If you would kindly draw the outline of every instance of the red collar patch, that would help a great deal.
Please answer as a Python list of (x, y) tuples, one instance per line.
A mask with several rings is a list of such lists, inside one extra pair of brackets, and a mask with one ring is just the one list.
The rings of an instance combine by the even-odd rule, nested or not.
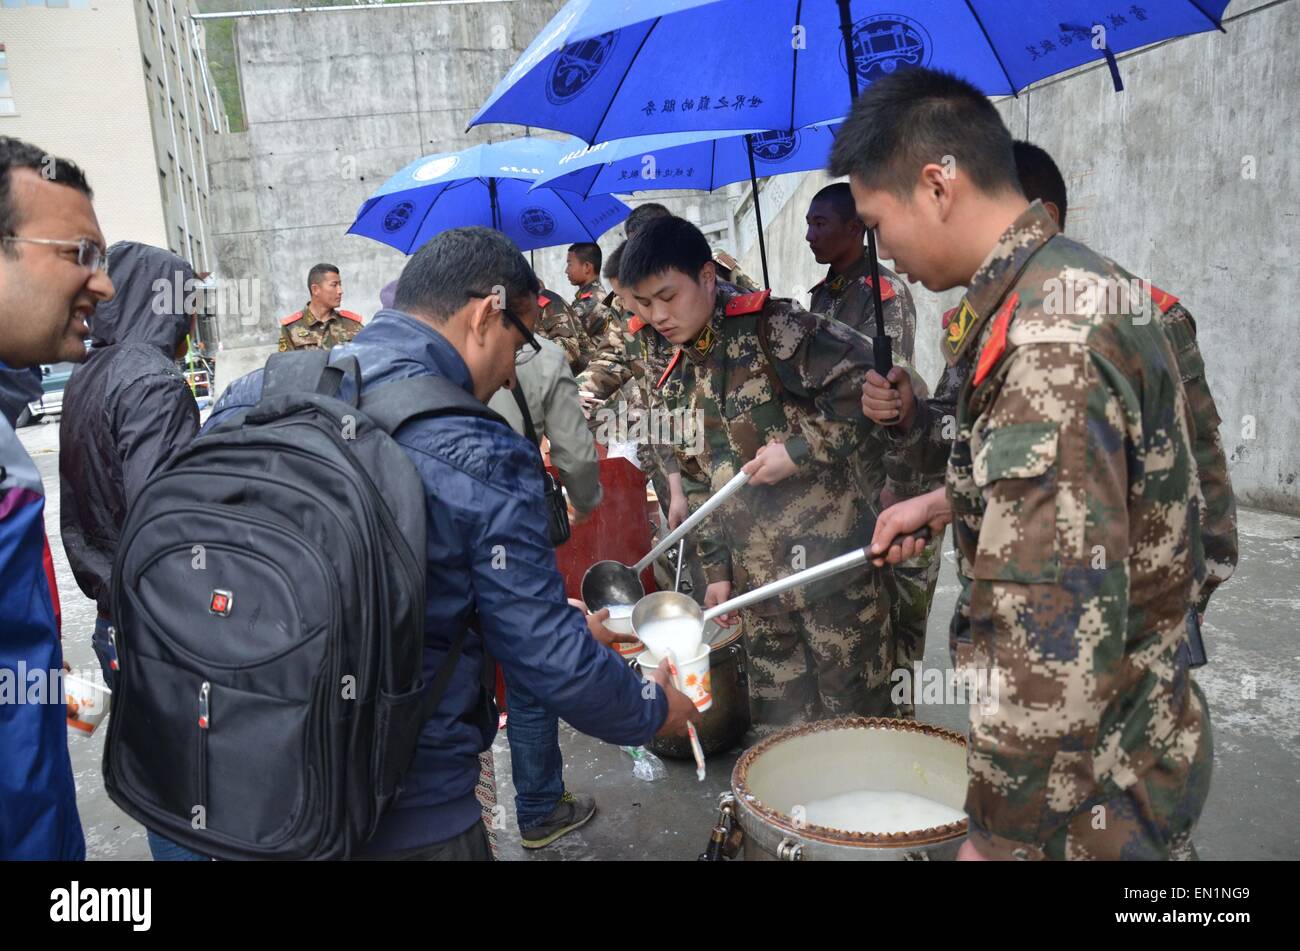
[(666, 369), (656, 384), (656, 390), (662, 387), (681, 359), (683, 352), (682, 348), (679, 347)]
[(635, 334), (647, 326), (647, 322), (638, 316), (633, 316), (628, 322), (628, 329), (630, 333)]
[(979, 356), (975, 375), (973, 379), (973, 386), (979, 386), (992, 370), (1005, 351), (1007, 331), (1013, 314), (1018, 304), (1018, 291), (1009, 297), (994, 319), (990, 336)]
[(545, 308), (550, 305), (552, 299), (543, 294), (538, 294), (538, 303), (540, 308)]
[(1179, 302), (1178, 298), (1158, 288), (1152, 284), (1148, 284), (1151, 294), (1153, 300), (1162, 313), (1167, 313), (1173, 306)]

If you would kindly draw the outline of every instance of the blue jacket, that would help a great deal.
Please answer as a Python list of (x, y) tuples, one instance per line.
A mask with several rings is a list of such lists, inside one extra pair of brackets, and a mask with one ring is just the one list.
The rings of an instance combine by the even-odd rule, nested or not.
[[(518, 686), (582, 732), (622, 746), (646, 743), (667, 719), (667, 704), (661, 690), (643, 698), (643, 684), (621, 658), (591, 638), (582, 614), (568, 604), (545, 520), (543, 491), (536, 449), (504, 424), (470, 416), (416, 420), (398, 429), (395, 438), (417, 467), (425, 486), (428, 538), (425, 679), (430, 682), (455, 636), (476, 609), (483, 637), (471, 632), (448, 690), (425, 728), (400, 800), (384, 819), (366, 852), (379, 855), (442, 841), (469, 829), (481, 817), (474, 791), (479, 773), (478, 754), (490, 746), (496, 730), (496, 708), (481, 688), (485, 648), (502, 665), (508, 686)], [(330, 351), (332, 361), (345, 353), (358, 359), (365, 389), (419, 375), (444, 376), (470, 392), (472, 383), (468, 368), (448, 341), (429, 326), (397, 310), (381, 310), (350, 344)], [(222, 396), (205, 428), (258, 402), (261, 389), (261, 370), (234, 381)]]
[(77, 810), (75, 786), (69, 757), (65, 707), (61, 679), (63, 661), (50, 588), (44, 566), (44, 498), (41, 477), (7, 419), (0, 417), (0, 860), (82, 860), (85, 855), (84, 839)]

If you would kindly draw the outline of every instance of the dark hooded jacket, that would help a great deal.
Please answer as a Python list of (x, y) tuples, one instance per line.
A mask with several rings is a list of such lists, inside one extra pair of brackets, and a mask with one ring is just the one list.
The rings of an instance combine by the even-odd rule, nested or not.
[(98, 306), (90, 320), (92, 347), (86, 359), (75, 368), (65, 388), (60, 433), (61, 527), (65, 550), (80, 589), (97, 602), (101, 615), (110, 614), (112, 566), (129, 505), (153, 476), (193, 439), (199, 427), (199, 414), (193, 395), (174, 357), (191, 324), (186, 302), (194, 272), (181, 258), (165, 250), (124, 241), (109, 248), (109, 273), (116, 291), (115, 298)]

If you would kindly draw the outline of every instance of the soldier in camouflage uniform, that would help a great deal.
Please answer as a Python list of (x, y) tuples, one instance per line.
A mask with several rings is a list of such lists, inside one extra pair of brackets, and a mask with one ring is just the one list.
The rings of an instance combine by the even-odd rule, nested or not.
[[(870, 341), (850, 328), (763, 292), (739, 295), (717, 281), (707, 241), (692, 223), (669, 217), (648, 222), (627, 245), (619, 277), (658, 332), (678, 347), (659, 390), (678, 380), (679, 396), (665, 398), (670, 407), (699, 415), (705, 430), (700, 461), (714, 493), (744, 467), (752, 478), (701, 534), (718, 538), (723, 547), (704, 565), (709, 584), (705, 600), (708, 606), (862, 546), (871, 529), (871, 507), (858, 490), (851, 458), (874, 433), (857, 408), (861, 381), (873, 362)], [(889, 693), (894, 651), (889, 630), (889, 598), (878, 571), (845, 572), (741, 611), (750, 642), (751, 706), (756, 722), (770, 727), (838, 715), (897, 715)]]
[[(855, 210), (848, 183), (836, 182), (821, 189), (811, 200), (806, 216), (806, 240), (818, 263), (828, 265), (826, 277), (812, 288), (809, 309), (835, 319), (870, 337), (876, 334), (875, 304), (863, 226)], [(941, 564), (941, 533), (914, 558), (885, 574), (891, 589), (891, 610), (896, 649), (895, 667), (911, 670), (923, 658), (928, 618)], [(919, 472), (896, 457), (859, 453), (862, 492), (880, 507), (939, 488), (944, 483), (942, 470)], [(909, 363), (914, 359), (916, 311), (907, 283), (880, 264), (882, 317), (894, 353)], [(911, 702), (902, 705), (908, 716), (914, 712)]]
[(571, 371), (576, 378), (586, 366), (585, 355), (591, 348), (578, 317), (568, 303), (558, 294), (544, 287), (538, 293), (538, 303), (541, 312), (536, 330), (538, 334), (554, 341), (563, 348)]
[[(566, 276), (575, 291), (571, 306), (577, 317), (585, 338), (582, 356), (585, 369), (600, 352), (605, 371), (613, 364), (621, 363), (623, 356), (621, 352), (622, 341), (619, 335), (610, 336), (610, 325), (614, 315), (605, 302), (608, 295), (599, 280), (603, 254), (599, 246), (591, 241), (571, 245), (567, 253)], [(624, 381), (627, 375), (621, 374)]]
[[(1166, 858), (1186, 851), (1208, 791), (1213, 752), (1208, 707), (1188, 668), (1188, 613), (1203, 569), (1197, 525), (1201, 503), (1189, 433), (1188, 410), (1174, 354), (1146, 295), (1119, 266), (1060, 234), (1041, 202), (1026, 203), (1016, 175), (1010, 135), (987, 97), (961, 79), (919, 67), (879, 79), (857, 100), (832, 153), (831, 172), (850, 175), (858, 213), (879, 229), (880, 246), (907, 274), (935, 290), (964, 284), (968, 292), (946, 330), (942, 350), (951, 366), (967, 362), (974, 370), (957, 401), (956, 434), (948, 464), (946, 507), (913, 498), (882, 514), (873, 543), (953, 519), (961, 591), (949, 642), (959, 675), (994, 677), (984, 705), (971, 706), (968, 745), (970, 834), (959, 858)], [(955, 175), (940, 162), (924, 163), (929, 156), (955, 156)], [(908, 555), (909, 542), (889, 549), (890, 559)]]
[(282, 318), (278, 351), (330, 349), (337, 345), (349, 342), (362, 328), (362, 318), (354, 313), (338, 309), (342, 299), (342, 286), (338, 269), (333, 265), (322, 263), (311, 268), (308, 277), (310, 299), (304, 309)]

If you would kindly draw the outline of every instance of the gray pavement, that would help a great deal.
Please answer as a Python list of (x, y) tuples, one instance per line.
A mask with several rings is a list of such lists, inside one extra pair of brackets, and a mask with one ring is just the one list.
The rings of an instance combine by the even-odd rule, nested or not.
[[(1251, 509), (1240, 511), (1241, 563), (1235, 576), (1214, 596), (1206, 619), (1205, 638), (1212, 663), (1195, 675), (1210, 701), (1215, 743), (1215, 780), (1195, 841), (1203, 859), (1300, 859), (1300, 569), (1300, 519)], [(707, 780), (698, 782), (691, 763), (666, 761), (668, 778), (648, 784), (633, 777), (631, 760), (620, 750), (560, 725), (568, 788), (596, 795), (599, 811), (590, 823), (539, 853), (520, 849), (514, 818), (509, 749), (504, 734), (493, 745), (504, 826), (498, 833), (502, 858), (510, 860), (694, 859), (703, 848), (714, 819), (717, 794), (729, 786), (731, 769), (741, 749), (710, 758)], [(63, 612), (65, 656), (74, 669), (97, 664), (90, 643), (95, 605), (81, 595), (68, 567), (59, 535), (58, 433), (56, 424), (43, 424), (19, 432), (42, 474), (47, 494), (46, 524), (57, 569)], [(72, 736), (69, 741), (89, 859), (149, 859), (143, 829), (117, 809), (104, 792), (100, 771), (103, 730), (94, 737)], [(925, 664), (943, 669), (947, 667), (946, 630), (958, 587), (948, 550), (929, 627)], [(965, 726), (964, 706), (919, 706), (918, 718), (962, 731)]]

